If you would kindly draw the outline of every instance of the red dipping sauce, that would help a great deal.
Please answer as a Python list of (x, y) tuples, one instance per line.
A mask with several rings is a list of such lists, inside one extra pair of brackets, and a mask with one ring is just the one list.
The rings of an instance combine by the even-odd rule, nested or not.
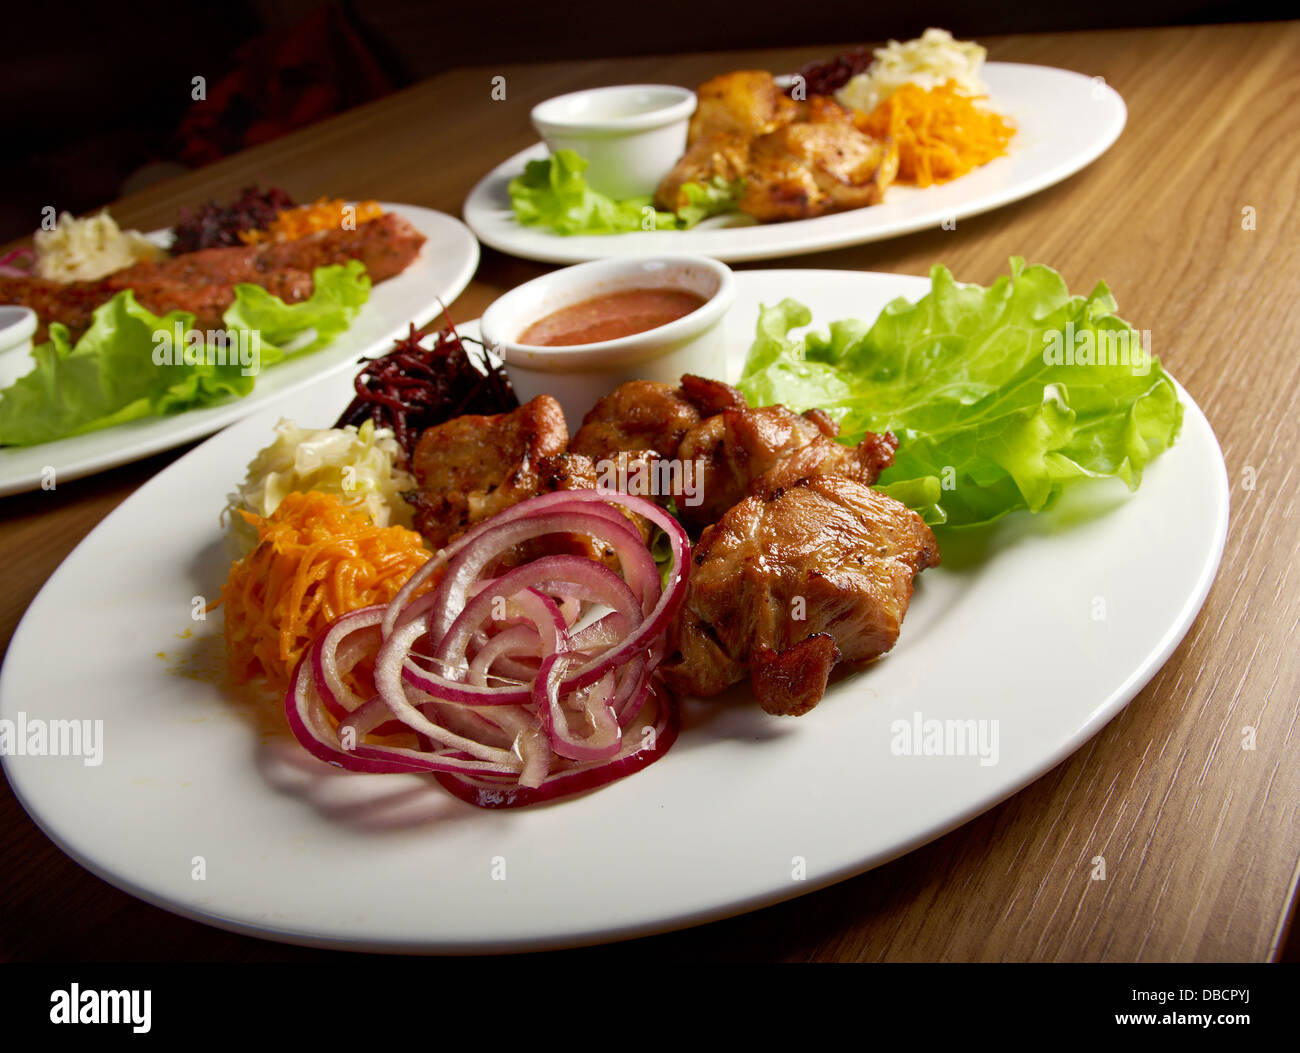
[(705, 298), (689, 291), (669, 288), (643, 288), (606, 294), (558, 310), (531, 324), (518, 338), (520, 344), (552, 347), (588, 344), (625, 337), (660, 327), (692, 313), (707, 302)]

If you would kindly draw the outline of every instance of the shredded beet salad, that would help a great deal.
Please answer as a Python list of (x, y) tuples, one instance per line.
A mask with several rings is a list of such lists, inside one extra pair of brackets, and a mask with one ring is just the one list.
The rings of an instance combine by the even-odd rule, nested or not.
[(171, 250), (174, 256), (209, 248), (241, 246), (240, 232), (265, 229), (280, 211), (296, 207), (293, 199), (284, 190), (272, 187), (262, 191), (256, 184), (243, 188), (237, 198), (225, 206), (211, 199), (194, 213), (182, 206), (179, 221), (173, 229), (174, 241)]
[(390, 428), (409, 459), (422, 431), (464, 414), (497, 415), (517, 408), (519, 403), (503, 367), (480, 344), (477, 355), (472, 357), (448, 318), (447, 325), (436, 336), (432, 348), (421, 347), (421, 337), (413, 323), (407, 336), (398, 340), (391, 351), (377, 359), (367, 360), (355, 380), (356, 396), (334, 426), (359, 425), (369, 418), (379, 428)]
[[(828, 60), (820, 60), (805, 65), (797, 75), (802, 78), (808, 96), (830, 95), (836, 92), (855, 76), (865, 71), (873, 62), (873, 53), (865, 48), (844, 53)], [(792, 94), (796, 82), (787, 87), (787, 94)]]

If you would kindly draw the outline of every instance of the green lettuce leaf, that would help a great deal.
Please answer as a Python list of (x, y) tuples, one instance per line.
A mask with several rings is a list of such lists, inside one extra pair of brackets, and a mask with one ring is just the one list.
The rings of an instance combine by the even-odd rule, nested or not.
[(676, 211), (682, 229), (689, 229), (708, 217), (735, 211), (745, 188), (745, 179), (729, 181), (715, 175), (706, 185), (694, 181), (683, 184), (682, 189), (689, 203)]
[(181, 412), (252, 392), (257, 371), (292, 355), (315, 351), (347, 328), (369, 295), (370, 282), (360, 261), (315, 270), (313, 296), (290, 306), (256, 285), (237, 285), (236, 298), (222, 319), (230, 345), (209, 347), (206, 335), (193, 327), (194, 315), (178, 310), (159, 317), (140, 305), (130, 289), (119, 293), (95, 310), (91, 325), (73, 346), (66, 326), (52, 323), (48, 341), (33, 348), (34, 368), (0, 393), (0, 445), (34, 445), (109, 427), (145, 417)]
[(589, 162), (573, 151), (561, 149), (547, 158), (528, 162), (522, 175), (510, 181), (508, 191), (516, 218), (521, 225), (545, 227), (561, 235), (599, 235), (651, 230), (687, 229), (711, 215), (734, 210), (744, 187), (743, 179), (732, 183), (716, 178), (708, 184), (690, 183), (683, 186), (689, 203), (679, 214), (657, 210), (649, 196), (617, 200), (593, 190), (583, 176)]
[(960, 526), (982, 525), (1021, 508), (1035, 513), (1053, 505), (1065, 488), (1083, 479), (1114, 477), (1136, 490), (1147, 464), (1176, 441), (1183, 414), (1173, 383), (1149, 351), (1149, 341), (1116, 315), (1117, 305), (1103, 282), (1087, 297), (1070, 295), (1062, 277), (1051, 268), (1012, 258), (1011, 273), (987, 288), (957, 283), (945, 267), (933, 267), (931, 292), (914, 304), (902, 298), (889, 304), (870, 327), (861, 321), (834, 322), (827, 332), (791, 338), (790, 331), (809, 322), (808, 310), (791, 300), (763, 310), (739, 388), (755, 404), (783, 403), (798, 411), (821, 406), (840, 423), (842, 440), (856, 443), (866, 431), (893, 431), (901, 443), (893, 466), (882, 475), (879, 488), (922, 513), (928, 522)]
[[(326, 345), (347, 329), (370, 295), (372, 284), (360, 260), (351, 260), (344, 264), (315, 269), (313, 276), (313, 295), (304, 301), (288, 304), (258, 285), (244, 284), (236, 285), (236, 300), (223, 314), (223, 321), (228, 330), (243, 330), (261, 332), (261, 363), (263, 367), (274, 364), (290, 354), (298, 355), (310, 353)], [(285, 349), (285, 345), (292, 345), (291, 351)]]

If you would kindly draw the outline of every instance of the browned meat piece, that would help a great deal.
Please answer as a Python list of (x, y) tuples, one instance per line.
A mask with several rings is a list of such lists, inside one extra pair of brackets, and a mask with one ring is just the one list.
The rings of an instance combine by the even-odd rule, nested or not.
[(737, 208), (762, 222), (802, 219), (879, 203), (898, 172), (898, 151), (892, 141), (875, 139), (856, 126), (852, 113), (828, 96), (815, 96), (806, 102), (793, 102), (781, 93), (770, 74), (741, 70), (714, 78), (697, 89), (698, 106), (690, 127), (687, 150), (657, 189), (656, 205), (676, 211), (688, 203), (682, 186), (689, 182), (708, 183), (711, 179), (745, 180), (745, 190)]
[(300, 239), (259, 245), (258, 269), (264, 273), (282, 268), (289, 268), (310, 272), (318, 267), (359, 259), (373, 282), (384, 281), (401, 273), (416, 257), (425, 240), (424, 236), (402, 217), (393, 213), (386, 213), (380, 217), (358, 224), (355, 230), (320, 231)]
[(510, 413), (488, 416), (464, 415), (424, 431), (412, 456), (412, 469), (423, 496), (416, 503), (416, 527), (435, 550), (444, 546), (470, 526), (543, 490), (538, 468), (542, 459), (564, 453), (568, 437), (567, 425), (559, 402), (542, 394)]
[(115, 294), (103, 281), (63, 283), (38, 278), (0, 276), (0, 303), (29, 307), (38, 315), (38, 326), (33, 339), (38, 344), (48, 339), (48, 325), (52, 322), (60, 322), (68, 327), (74, 339), (91, 324), (94, 310)]
[(678, 389), (653, 381), (633, 381), (625, 383), (603, 398), (584, 417), (583, 423), (570, 444), (570, 450), (598, 461), (615, 458), (618, 453), (651, 450), (666, 458), (675, 457), (682, 438), (706, 416), (716, 414), (725, 408), (746, 406), (744, 399), (736, 389), (719, 381), (687, 375)]
[(699, 86), (696, 92), (698, 104), (689, 126), (688, 143), (693, 144), (705, 137), (722, 134), (748, 139), (765, 134), (795, 119), (799, 111), (798, 105), (784, 95), (769, 71), (735, 71), (715, 77)]
[(897, 174), (898, 152), (893, 142), (877, 140), (856, 128), (849, 113), (828, 97), (816, 97), (809, 102), (805, 120), (785, 125), (752, 141), (746, 175), (746, 188), (738, 207), (762, 222), (801, 219), (880, 203)]
[[(646, 470), (654, 455), (649, 451), (618, 454), (612, 464), (597, 465), (590, 457), (568, 451), (552, 457), (544, 457), (538, 460), (539, 493), (563, 490), (592, 489), (605, 484), (623, 492), (637, 492), (627, 484), (629, 475)], [(596, 546), (590, 536), (573, 534), (566, 536), (550, 536), (527, 548), (524, 554), (533, 558), (550, 553), (575, 553), (602, 560), (613, 569), (618, 569), (618, 561), (613, 550)], [(649, 542), (652, 531), (650, 522), (643, 517), (620, 507), (622, 512), (640, 533), (643, 541)]]
[(716, 521), (730, 508), (752, 492), (762, 477), (772, 487), (792, 484), (800, 478), (816, 473), (843, 475), (869, 485), (891, 464), (897, 443), (893, 436), (868, 433), (857, 447), (848, 447), (834, 441), (839, 427), (824, 413), (816, 409), (799, 416), (781, 405), (728, 410), (705, 420), (684, 437), (677, 452), (679, 460), (696, 462), (702, 500), (694, 506), (680, 508), (683, 524), (696, 530)]
[(752, 688), (763, 709), (775, 715), (801, 715), (812, 709), (823, 696), (832, 670), (842, 655), (832, 636), (819, 632), (779, 652), (761, 644), (752, 652), (750, 672)]
[(867, 486), (841, 476), (819, 475), (745, 498), (704, 533), (694, 553), (686, 598), (670, 629), (670, 658), (662, 670), (671, 688), (687, 694), (714, 696), (750, 674), (756, 698), (771, 713), (804, 713), (819, 700), (833, 661), (860, 662), (875, 658), (893, 647), (911, 598), (915, 574), (939, 562), (939, 549), (929, 528), (911, 510)]
[(680, 390), (684, 398), (698, 410), (702, 418), (712, 416), (730, 409), (744, 409), (749, 406), (742, 394), (734, 387), (721, 381), (690, 374), (686, 374), (681, 377)]
[(29, 306), (37, 312), (41, 325), (36, 341), (44, 340), (49, 322), (59, 321), (68, 326), (75, 340), (90, 324), (94, 309), (121, 290), (131, 288), (140, 304), (159, 316), (175, 309), (193, 313), (197, 328), (214, 329), (222, 327), (222, 315), (235, 299), (234, 285), (244, 282), (260, 285), (289, 303), (303, 301), (313, 293), (313, 269), (360, 258), (373, 282), (380, 282), (401, 272), (418, 254), (425, 237), (401, 217), (391, 213), (358, 225), (357, 230), (319, 232), (304, 238), (286, 242), (203, 250), (156, 262), (141, 262), (95, 282), (55, 283), (33, 278), (0, 278), (0, 302)]
[(570, 444), (570, 450), (598, 461), (614, 458), (620, 451), (653, 450), (665, 457), (673, 457), (684, 434), (699, 422), (699, 411), (679, 391), (666, 384), (650, 381), (632, 381), (623, 384), (597, 402), (587, 414)]
[(568, 451), (563, 451), (555, 455), (539, 457), (536, 464), (539, 484), (539, 492), (550, 492), (560, 490), (594, 489), (597, 485), (598, 475), (595, 465), (591, 458)]

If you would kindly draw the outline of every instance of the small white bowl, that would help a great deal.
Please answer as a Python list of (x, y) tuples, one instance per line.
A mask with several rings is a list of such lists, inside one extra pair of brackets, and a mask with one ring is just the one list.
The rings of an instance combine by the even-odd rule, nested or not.
[[(684, 373), (724, 379), (726, 368), (725, 327), (721, 324), (734, 296), (734, 276), (727, 266), (706, 256), (664, 256), (598, 260), (555, 271), (515, 288), (491, 304), (480, 321), (485, 344), (503, 358), (509, 377), (521, 404), (543, 393), (559, 400), (572, 434), (595, 403), (625, 381), (644, 379), (677, 385)], [(560, 309), (610, 293), (643, 288), (671, 288), (696, 293), (707, 301), (695, 311), (665, 325), (625, 337), (588, 344), (546, 347), (519, 343), (519, 336), (533, 323)]]
[(685, 151), (689, 120), (697, 105), (693, 91), (676, 86), (639, 84), (591, 89), (558, 96), (537, 105), (531, 112), (532, 122), (552, 153), (562, 149), (571, 149), (590, 162), (584, 176), (591, 188), (618, 200), (651, 195)]
[(37, 327), (37, 314), (32, 310), (25, 307), (6, 305), (0, 307), (0, 390), (7, 387), (34, 368), (35, 362), (31, 354), (32, 337)]

